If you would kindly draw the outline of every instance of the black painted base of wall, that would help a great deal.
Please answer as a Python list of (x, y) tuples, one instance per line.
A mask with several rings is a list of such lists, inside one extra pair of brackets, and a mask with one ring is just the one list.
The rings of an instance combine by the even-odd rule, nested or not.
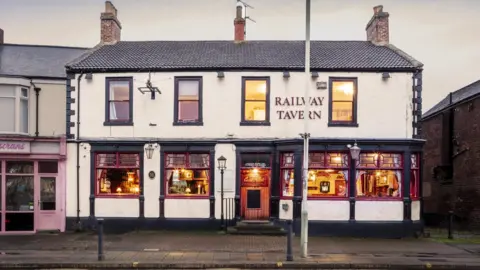
[[(410, 237), (414, 237), (421, 232), (422, 224), (420, 221), (379, 221), (375, 222), (371, 221), (309, 221), (308, 229), (309, 233), (309, 236), (319, 236), (342, 237), (374, 238), (383, 238), (396, 239)], [(296, 235), (300, 235), (301, 231), (301, 220), (299, 219), (293, 221), (293, 230)], [(278, 221), (281, 222), (286, 226), (286, 221)]]
[[(309, 236), (323, 236), (373, 238), (399, 238), (412, 237), (422, 229), (422, 225), (420, 221), (381, 222), (349, 221), (309, 221)], [(187, 218), (183, 219), (167, 218), (131, 218), (113, 217), (111, 218), (104, 218), (104, 231), (107, 233), (122, 233), (139, 230), (160, 230), (183, 231), (215, 231), (220, 229), (220, 220), (212, 219), (191, 219)], [(80, 218), (80, 227), (78, 224), (76, 217), (66, 217), (67, 231), (84, 230), (95, 230), (97, 224), (95, 218), (84, 217)], [(300, 219), (293, 221), (293, 230), (296, 235), (300, 235)], [(275, 223), (286, 227), (286, 222), (278, 219)]]

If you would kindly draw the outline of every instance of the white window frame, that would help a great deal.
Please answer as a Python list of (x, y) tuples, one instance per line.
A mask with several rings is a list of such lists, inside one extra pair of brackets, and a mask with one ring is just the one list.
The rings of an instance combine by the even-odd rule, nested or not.
[[(30, 90), (29, 86), (9, 84), (7, 83), (2, 83), (1, 86), (14, 87), (15, 95), (13, 96), (0, 96), (0, 97), (5, 98), (15, 98), (14, 121), (14, 125), (15, 127), (13, 131), (0, 131), (0, 134), (29, 134), (30, 128)], [(22, 124), (20, 115), (21, 115), (21, 100), (27, 100), (27, 129), (25, 132), (21, 131)], [(26, 97), (22, 95), (22, 89), (27, 89), (27, 95)]]

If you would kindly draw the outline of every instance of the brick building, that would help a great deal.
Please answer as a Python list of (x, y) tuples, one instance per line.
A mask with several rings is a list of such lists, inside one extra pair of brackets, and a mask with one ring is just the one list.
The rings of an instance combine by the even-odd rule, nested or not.
[(480, 84), (479, 80), (456, 91), (452, 92), (422, 116), (422, 126), (423, 136), (426, 141), (424, 148), (423, 194), (424, 198), (424, 211), (426, 225), (440, 225), (449, 210), (453, 210), (457, 221), (465, 225), (477, 227), (480, 223)]

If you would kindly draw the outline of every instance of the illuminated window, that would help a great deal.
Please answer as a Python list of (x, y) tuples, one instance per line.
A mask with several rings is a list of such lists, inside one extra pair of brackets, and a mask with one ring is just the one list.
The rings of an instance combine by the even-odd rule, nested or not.
[(97, 196), (103, 196), (107, 195), (120, 196), (130, 195), (137, 196), (140, 194), (140, 155), (137, 153), (126, 153), (118, 152), (116, 153), (104, 153), (95, 155), (95, 171), (97, 187), (96, 188), (96, 192)]
[[(310, 152), (309, 157), (308, 186), (308, 197), (347, 197), (348, 195), (349, 158), (347, 154), (343, 153)], [(293, 164), (293, 153), (285, 153), (282, 155), (281, 172), (281, 180), (283, 193), (283, 196), (293, 196), (293, 183), (294, 179)]]
[(330, 78), (330, 103), (329, 120), (329, 124), (333, 125), (337, 124), (342, 125), (349, 125), (356, 124), (356, 106), (357, 84), (357, 79), (341, 78)]
[(175, 115), (174, 123), (177, 124), (191, 125), (194, 124), (201, 124), (202, 120), (201, 102), (202, 98), (202, 81), (201, 77), (175, 77)]
[(421, 184), (419, 183), (420, 179), (420, 172), (419, 167), (420, 169), (419, 160), (419, 155), (417, 154), (412, 154), (411, 157), (411, 168), (410, 189), (410, 196), (415, 199), (420, 197), (419, 191), (420, 192), (419, 186)]
[(268, 102), (269, 94), (269, 78), (243, 78), (243, 108), (242, 123), (251, 123), (264, 124), (269, 122), (269, 106)]
[(165, 155), (165, 178), (167, 195), (172, 196), (177, 196), (194, 197), (198, 196), (203, 197), (208, 197), (209, 191), (210, 157), (208, 153), (169, 153)]
[(401, 190), (403, 167), (402, 154), (382, 153), (362, 153), (358, 162), (357, 163), (356, 180), (356, 197), (371, 197), (378, 198), (401, 197)]

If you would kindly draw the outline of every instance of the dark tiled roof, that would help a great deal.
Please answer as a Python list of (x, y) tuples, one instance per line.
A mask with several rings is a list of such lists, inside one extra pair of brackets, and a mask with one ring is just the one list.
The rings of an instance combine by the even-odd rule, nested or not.
[[(304, 41), (248, 41), (241, 43), (235, 43), (231, 41), (122, 41), (112, 45), (105, 45), (91, 51), (89, 55), (71, 63), (66, 67), (73, 70), (107, 71), (119, 70), (129, 71), (150, 70), (225, 69), (282, 69), (299, 70), (304, 68)], [(311, 69), (339, 69), (350, 70), (354, 69), (375, 70), (384, 69), (411, 70), (421, 66), (421, 64), (393, 46), (378, 46), (366, 41), (311, 41)]]
[(61, 78), (66, 77), (65, 69), (65, 65), (83, 53), (84, 53), (89, 49), (81, 48), (33, 45), (5, 44), (0, 44), (0, 75), (5, 75), (31, 77), (42, 77)]
[(480, 80), (477, 81), (466, 86), (456, 91), (451, 93), (451, 102), (449, 93), (445, 98), (435, 105), (433, 107), (423, 114), (422, 119), (428, 118), (444, 110), (449, 107), (468, 99), (472, 97), (480, 94)]

